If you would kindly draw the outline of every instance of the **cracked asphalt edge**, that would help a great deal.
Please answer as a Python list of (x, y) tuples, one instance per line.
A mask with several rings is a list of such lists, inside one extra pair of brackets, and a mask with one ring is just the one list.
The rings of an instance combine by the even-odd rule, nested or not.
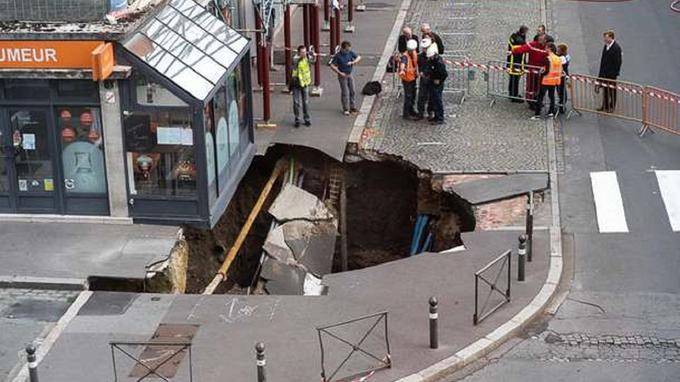
[[(544, 312), (554, 314), (567, 296), (569, 287), (560, 283), (569, 283), (569, 280), (563, 280), (562, 275), (564, 267), (562, 253), (562, 238), (559, 205), (559, 200), (557, 154), (555, 135), (556, 124), (549, 118), (546, 122), (549, 163), (552, 221), (550, 228), (550, 258), (548, 275), (541, 289), (531, 302), (511, 319), (488, 334), (459, 351), (454, 355), (416, 373), (398, 380), (398, 382), (416, 382), (435, 381), (441, 377), (459, 370), (486, 355), (511, 338)], [(541, 0), (541, 19), (545, 25), (547, 22), (547, 0)], [(557, 294), (559, 285), (561, 292)]]

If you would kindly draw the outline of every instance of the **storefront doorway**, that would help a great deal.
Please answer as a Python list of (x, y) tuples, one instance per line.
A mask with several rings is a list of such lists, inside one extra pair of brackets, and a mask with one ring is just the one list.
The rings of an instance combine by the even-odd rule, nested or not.
[(0, 212), (9, 213), (64, 214), (73, 215), (105, 215), (109, 214), (101, 121), (99, 108), (90, 106), (62, 106), (54, 105), (49, 102), (43, 106), (0, 105)]

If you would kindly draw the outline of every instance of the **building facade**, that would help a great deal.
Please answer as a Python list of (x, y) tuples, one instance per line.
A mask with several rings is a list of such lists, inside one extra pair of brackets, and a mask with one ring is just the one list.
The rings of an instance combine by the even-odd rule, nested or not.
[(250, 41), (193, 0), (168, 0), (136, 12), (122, 13), (116, 23), (80, 23), (74, 32), (72, 24), (41, 24), (42, 30), (26, 30), (7, 23), (0, 25), (0, 214), (89, 215), (130, 219), (144, 223), (190, 224), (205, 228), (214, 226), (224, 211), (255, 154), (250, 76)]

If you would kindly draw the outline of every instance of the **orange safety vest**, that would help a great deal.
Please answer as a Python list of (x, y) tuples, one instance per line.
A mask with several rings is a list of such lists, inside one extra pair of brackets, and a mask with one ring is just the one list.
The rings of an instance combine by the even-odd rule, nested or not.
[(410, 52), (408, 51), (403, 54), (407, 57), (406, 69), (402, 72), (400, 70), (400, 77), (403, 81), (410, 82), (416, 80), (417, 76), (417, 55), (415, 51)]
[(556, 54), (550, 53), (549, 57), (550, 65), (550, 69), (548, 73), (544, 76), (541, 83), (545, 86), (555, 86), (560, 85), (561, 81), (562, 73), (562, 66), (560, 58)]

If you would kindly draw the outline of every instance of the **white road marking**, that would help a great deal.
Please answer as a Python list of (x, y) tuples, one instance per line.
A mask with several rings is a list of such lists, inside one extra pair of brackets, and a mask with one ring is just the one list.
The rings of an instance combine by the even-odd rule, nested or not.
[(676, 170), (668, 170), (664, 171), (655, 171), (661, 194), (672, 230), (675, 232), (680, 232), (680, 171)]
[(590, 174), (592, 187), (596, 209), (599, 231), (603, 233), (628, 232), (628, 228), (627, 224), (620, 190), (617, 178), (616, 172), (610, 171), (605, 171), (601, 172), (591, 172)]

